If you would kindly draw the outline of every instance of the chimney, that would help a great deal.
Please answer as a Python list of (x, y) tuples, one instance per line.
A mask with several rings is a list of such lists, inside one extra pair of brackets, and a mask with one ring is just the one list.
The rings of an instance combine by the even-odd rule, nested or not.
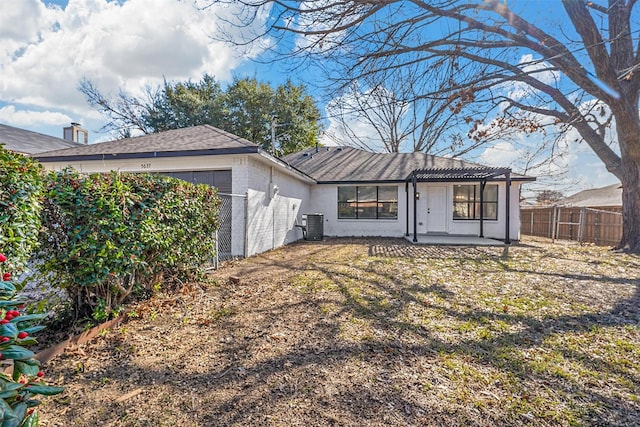
[[(72, 142), (77, 143), (81, 143), (87, 145), (88, 143), (88, 130), (82, 129), (81, 124), (72, 122), (70, 126), (63, 128), (63, 139)], [(81, 135), (83, 136), (82, 141), (81, 140)]]

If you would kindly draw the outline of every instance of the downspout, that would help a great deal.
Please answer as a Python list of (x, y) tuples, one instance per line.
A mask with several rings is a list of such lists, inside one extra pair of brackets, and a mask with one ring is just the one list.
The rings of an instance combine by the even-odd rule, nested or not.
[(247, 258), (249, 255), (249, 232), (248, 227), (249, 223), (248, 214), (248, 197), (249, 193), (248, 190), (245, 192), (244, 201), (244, 258)]
[(511, 244), (510, 237), (510, 200), (511, 178), (511, 170), (507, 169), (505, 173), (506, 183), (506, 195), (505, 199), (506, 207), (506, 215), (505, 244)]
[(483, 226), (484, 226), (484, 192), (486, 185), (486, 179), (484, 179), (480, 181), (480, 225), (479, 236), (480, 238), (484, 238)]
[(417, 190), (417, 178), (415, 174), (415, 172), (412, 173), (413, 195), (413, 232), (414, 230), (413, 241), (414, 243), (418, 241), (417, 238), (417, 196), (416, 198)]

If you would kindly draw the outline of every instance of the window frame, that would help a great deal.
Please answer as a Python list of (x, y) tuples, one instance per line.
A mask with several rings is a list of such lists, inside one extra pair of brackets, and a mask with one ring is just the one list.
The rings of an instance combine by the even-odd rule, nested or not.
[[(397, 221), (399, 217), (398, 212), (398, 195), (399, 193), (397, 185), (341, 185), (337, 187), (337, 220), (393, 220)], [(395, 200), (391, 201), (380, 199), (381, 188), (386, 189), (393, 189), (395, 194)], [(371, 188), (375, 188), (375, 200), (359, 201), (360, 195)], [(366, 212), (371, 212), (371, 206), (359, 206), (366, 203), (371, 204), (375, 204), (375, 218), (370, 214), (363, 217), (360, 211), (366, 209), (370, 209)], [(343, 197), (346, 200), (341, 200), (341, 190), (352, 194), (353, 199), (349, 200), (349, 196)], [(395, 216), (384, 216), (385, 212), (384, 208), (387, 207), (389, 212), (394, 212), (393, 205), (395, 205)], [(346, 216), (348, 209), (352, 209), (354, 215)]]
[[(487, 221), (499, 221), (499, 184), (486, 184), (484, 191), (486, 196), (490, 187), (495, 190), (495, 200), (491, 200), (486, 197), (482, 198), (482, 207), (480, 201), (480, 184), (455, 184), (453, 187), (453, 198), (452, 215), (454, 221), (480, 221), (480, 208), (484, 213), (482, 220)], [(466, 205), (466, 212), (472, 212), (472, 216), (462, 217), (456, 217), (456, 205)], [(467, 198), (463, 200), (457, 200), (456, 187), (467, 187)], [(487, 216), (487, 210), (489, 206), (494, 206), (495, 217)], [(473, 188), (473, 195), (468, 191), (470, 186)]]

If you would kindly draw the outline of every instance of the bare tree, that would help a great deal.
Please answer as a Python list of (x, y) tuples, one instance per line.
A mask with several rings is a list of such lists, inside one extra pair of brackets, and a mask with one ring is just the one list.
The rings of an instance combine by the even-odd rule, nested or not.
[(111, 97), (103, 95), (94, 83), (88, 79), (83, 79), (79, 82), (78, 89), (85, 97), (90, 106), (99, 111), (109, 121), (99, 130), (102, 132), (106, 131), (115, 133), (118, 138), (126, 138), (131, 136), (135, 133), (142, 133), (146, 134), (152, 131), (145, 118), (150, 112), (160, 96), (160, 89), (156, 88), (146, 87), (144, 91), (144, 98), (139, 98), (127, 94), (123, 89), (119, 90), (117, 96)]
[(539, 204), (547, 204), (545, 205), (556, 203), (561, 200), (565, 196), (561, 192), (554, 190), (544, 190), (537, 195), (536, 200)]
[[(418, 67), (411, 67), (367, 76), (354, 82), (338, 97), (333, 99), (327, 106), (328, 115), (340, 124), (337, 130), (341, 137), (346, 137), (354, 146), (373, 151), (383, 150), (389, 152), (396, 152), (408, 150), (433, 154), (449, 154), (457, 155), (480, 145), (482, 141), (467, 147), (460, 144), (464, 133), (458, 125), (468, 124), (474, 120), (457, 109), (455, 99), (434, 90), (432, 95), (423, 96), (425, 86), (445, 88), (453, 72), (451, 68), (438, 66), (429, 68), (427, 75)], [(369, 133), (362, 131), (363, 124), (373, 131)]]
[[(483, 64), (483, 72), (473, 78), (461, 80), (454, 77), (445, 92), (463, 104), (483, 105), (500, 111), (518, 110), (552, 118), (556, 123), (574, 129), (623, 186), (623, 235), (618, 248), (640, 253), (640, 121), (639, 117), (640, 67), (640, 48), (637, 0), (562, 0), (558, 2), (511, 2), (496, 0), (449, 0), (411, 1), (389, 0), (347, 1), (327, 0), (303, 2), (283, 0), (243, 0), (247, 12), (240, 17), (239, 25), (247, 25), (256, 13), (268, 10), (273, 18), (267, 32), (285, 41), (295, 39), (294, 43), (281, 43), (281, 55), (301, 55), (309, 61), (319, 59), (331, 61), (337, 85), (347, 85), (355, 79), (423, 63), (425, 68), (445, 58), (455, 58), (461, 70), (473, 64)], [(608, 126), (615, 127), (619, 153), (606, 140)], [(607, 107), (610, 117), (606, 120), (594, 120), (599, 104)], [(532, 11), (522, 6), (546, 8)]]
[(533, 115), (527, 112), (516, 112), (504, 111), (502, 115), (487, 123), (476, 122), (467, 137), (478, 143), (482, 142), (488, 146), (477, 161), (485, 163), (495, 157), (502, 159), (500, 166), (508, 166), (517, 170), (521, 173), (538, 177), (535, 183), (527, 184), (527, 193), (538, 193), (545, 192), (552, 188), (558, 191), (567, 193), (577, 189), (579, 184), (578, 179), (570, 179), (568, 165), (571, 158), (570, 144), (575, 141), (570, 141), (571, 135), (564, 126), (558, 127), (555, 121), (543, 116)]

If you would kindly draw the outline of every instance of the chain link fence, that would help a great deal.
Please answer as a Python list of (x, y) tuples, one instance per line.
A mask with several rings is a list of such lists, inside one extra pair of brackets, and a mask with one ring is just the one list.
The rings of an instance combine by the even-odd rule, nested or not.
[(238, 258), (244, 257), (246, 252), (246, 203), (247, 197), (244, 195), (239, 195), (223, 193), (218, 193), (221, 203), (219, 211), (219, 227), (216, 236), (216, 253), (214, 261), (213, 259), (214, 268), (217, 268), (220, 262)]

